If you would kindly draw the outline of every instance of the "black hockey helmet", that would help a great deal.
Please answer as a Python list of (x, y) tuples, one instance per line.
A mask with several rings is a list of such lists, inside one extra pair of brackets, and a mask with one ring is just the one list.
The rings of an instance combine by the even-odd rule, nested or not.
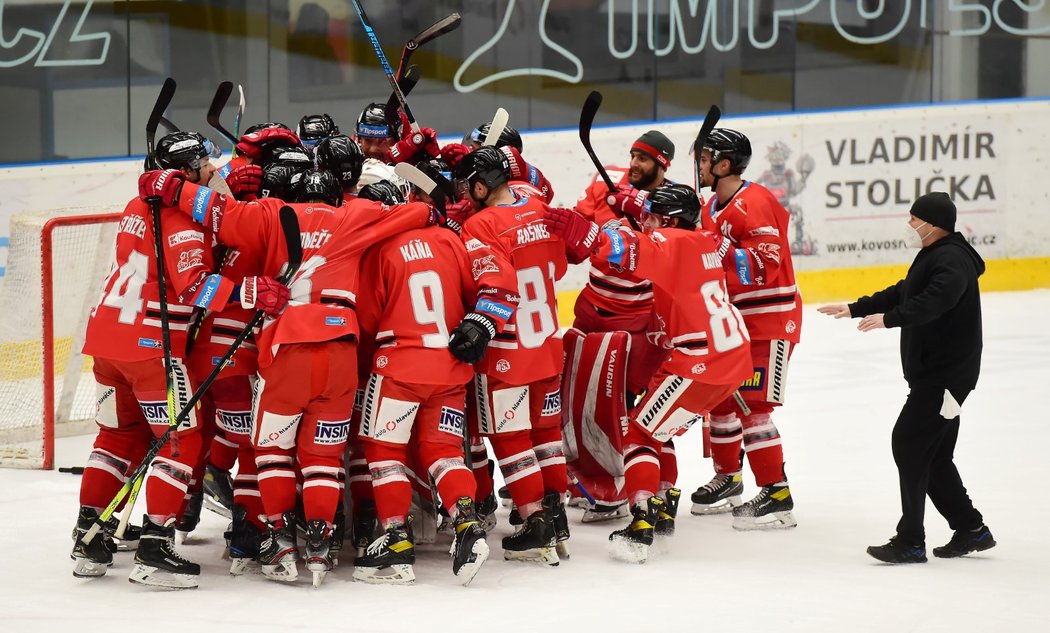
[(274, 163), (264, 167), (261, 186), (261, 197), (275, 198), (286, 201), (294, 201), (294, 184), (307, 172), (307, 168), (287, 163)]
[(385, 104), (371, 103), (360, 114), (356, 127), (356, 134), (358, 138), (364, 137), (377, 138), (400, 138), (400, 123), (395, 127), (391, 125), (386, 116)]
[(320, 199), (330, 206), (337, 207), (341, 205), (343, 200), (343, 190), (334, 174), (327, 170), (322, 169), (303, 173), (301, 177), (297, 179), (293, 176), (293, 195), (296, 202), (310, 202)]
[(388, 180), (381, 180), (368, 184), (361, 188), (357, 194), (359, 198), (381, 202), (387, 205), (393, 205), (402, 204), (406, 202), (403, 191), (397, 185)]
[(302, 143), (308, 147), (315, 145), (322, 140), (333, 136), (339, 133), (339, 128), (330, 115), (325, 114), (315, 114), (303, 116), (297, 127), (297, 133)]
[(285, 124), (277, 122), (264, 122), (255, 124), (247, 128), (244, 132), (245, 135), (254, 133), (265, 129), (278, 128), (289, 130), (291, 129)]
[(731, 161), (731, 173), (741, 175), (750, 162), (752, 151), (749, 139), (743, 133), (727, 128), (716, 128), (709, 134), (703, 148), (712, 152), (712, 166), (725, 158)]
[[(495, 145), (497, 147), (512, 146), (520, 152), (523, 152), (523, 142), (520, 134), (514, 127), (506, 126), (500, 135)], [(485, 123), (474, 129), (469, 135), (469, 140), (483, 145), (483, 143), (490, 130), (490, 123)]]
[(464, 156), (457, 166), (455, 173), (456, 181), (465, 181), (471, 189), (476, 182), (482, 182), (491, 189), (508, 182), (510, 178), (510, 164), (506, 156), (499, 150), (491, 146), (484, 146)]
[(357, 183), (361, 175), (365, 156), (359, 145), (352, 139), (345, 135), (339, 134), (320, 141), (316, 146), (315, 151), (318, 167), (332, 171), (345, 189), (353, 188)]
[(196, 132), (179, 132), (168, 134), (158, 142), (155, 151), (155, 157), (160, 169), (179, 169), (185, 167), (193, 169), (199, 169), (201, 159), (211, 157), (213, 144), (201, 134)]
[(647, 212), (654, 215), (671, 218), (677, 218), (694, 226), (699, 222), (702, 205), (696, 193), (691, 187), (681, 184), (664, 184), (659, 186), (649, 194)]
[(306, 149), (301, 146), (282, 139), (278, 139), (263, 143), (261, 156), (258, 164), (262, 167), (276, 163), (287, 163), (300, 165), (306, 168), (313, 167), (313, 159)]
[(422, 170), (430, 176), (432, 172), (439, 174), (447, 180), (452, 181), (453, 176), (451, 167), (443, 160), (436, 158), (426, 160), (416, 163), (416, 167)]

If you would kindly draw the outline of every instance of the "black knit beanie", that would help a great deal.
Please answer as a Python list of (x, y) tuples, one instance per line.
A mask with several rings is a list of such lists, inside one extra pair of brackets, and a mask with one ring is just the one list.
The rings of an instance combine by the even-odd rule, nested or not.
[(631, 150), (637, 150), (646, 153), (665, 169), (669, 168), (670, 162), (674, 157), (675, 150), (673, 142), (662, 133), (655, 130), (649, 130), (640, 136), (632, 146)]
[(956, 215), (956, 207), (947, 193), (943, 192), (932, 192), (924, 195), (915, 200), (910, 211), (912, 215), (932, 225), (952, 233), (955, 231)]

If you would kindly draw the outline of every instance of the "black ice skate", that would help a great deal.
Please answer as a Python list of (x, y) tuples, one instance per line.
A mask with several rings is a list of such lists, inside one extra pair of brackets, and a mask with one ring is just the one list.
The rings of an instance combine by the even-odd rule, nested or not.
[(733, 509), (734, 522), (733, 527), (738, 530), (777, 529), (793, 528), (798, 524), (791, 511), (793, 507), (793, 500), (786, 480), (762, 488), (756, 497), (739, 507)]
[(106, 543), (111, 552), (124, 551), (132, 551), (136, 549), (141, 535), (142, 528), (129, 522), (125, 527), (125, 531), (122, 538), (117, 538), (115, 533), (119, 525), (119, 518), (115, 516), (111, 516), (105, 523), (104, 531), (106, 538)]
[(970, 553), (988, 550), (997, 544), (988, 528), (983, 525), (976, 530), (962, 530), (956, 531), (951, 539), (945, 546), (932, 548), (933, 556), (940, 558), (949, 558), (960, 557)]
[(517, 560), (538, 562), (551, 566), (557, 566), (559, 561), (556, 536), (550, 515), (545, 509), (534, 513), (527, 518), (522, 526), (513, 534), (504, 538), (502, 542), (505, 560)]
[(354, 504), (352, 512), (352, 538), (359, 557), (365, 554), (366, 549), (376, 536), (378, 523), (375, 504), (374, 500), (366, 499)]
[(232, 524), (229, 529), (224, 535), (227, 540), (228, 556), (231, 562), (230, 569), (230, 575), (241, 575), (249, 571), (257, 561), (263, 534), (261, 530), (247, 519), (247, 510), (243, 505), (237, 504), (233, 508)]
[(457, 514), (453, 526), (455, 536), (450, 552), (453, 559), (453, 573), (460, 578), (463, 585), (469, 585), (488, 557), (490, 552), (486, 539), (486, 535), (472, 500), (467, 497), (461, 497), (456, 504)]
[(372, 584), (412, 584), (415, 580), (413, 568), (415, 557), (414, 540), (411, 529), (406, 525), (395, 524), (388, 528), (366, 548), (365, 555), (355, 558), (353, 579)]
[(204, 504), (207, 509), (226, 518), (232, 518), (232, 512), (234, 501), (232, 477), (229, 472), (208, 464), (205, 473), (203, 480)]
[(656, 522), (654, 526), (655, 535), (662, 536), (672, 536), (675, 531), (675, 521), (679, 505), (681, 494), (680, 489), (674, 488), (667, 490), (664, 496), (664, 505), (660, 510), (656, 518)]
[(477, 505), (477, 512), (481, 521), (481, 527), (485, 532), (489, 532), (495, 527), (497, 522), (496, 513), (499, 503), (495, 494), (491, 493)]
[(175, 519), (170, 518), (164, 526), (155, 524), (146, 517), (143, 522), (143, 528), (138, 549), (135, 556), (135, 565), (129, 576), (130, 581), (139, 584), (176, 589), (197, 588), (200, 571), (200, 566), (183, 558), (174, 547)]
[(294, 582), (298, 575), (296, 564), (298, 557), (296, 534), (296, 516), (292, 510), (284, 513), (280, 520), (274, 523), (269, 523), (261, 541), (258, 558), (263, 574), (270, 579), (282, 582)]
[(587, 503), (586, 509), (581, 519), (582, 523), (594, 523), (608, 521), (626, 517), (628, 513), (628, 506), (626, 502), (615, 504), (608, 504), (599, 502), (591, 506)]
[(513, 507), (513, 502), (509, 490), (507, 486), (503, 486), (498, 489), (498, 493), (497, 493), (503, 507)]
[(77, 524), (72, 533), (74, 544), (70, 557), (74, 561), (73, 576), (81, 578), (104, 576), (108, 566), (112, 565), (113, 560), (112, 551), (107, 545), (107, 541), (104, 532), (95, 535), (90, 543), (85, 544), (83, 540), (86, 534), (98, 519), (98, 512), (91, 507), (81, 506), (78, 515)]
[(570, 535), (567, 516), (563, 502), (562, 495), (554, 491), (545, 493), (543, 501), (543, 507), (549, 513), (556, 537), (556, 546), (559, 559), (568, 559), (570, 555), (568, 542)]
[(691, 496), (693, 504), (690, 512), (694, 515), (715, 514), (728, 512), (741, 505), (742, 501), (743, 487), (742, 477), (739, 472), (734, 474), (718, 474), (707, 484), (697, 489)]
[(337, 507), (332, 528), (332, 533), (329, 547), (332, 561), (333, 567), (337, 567), (344, 542), (346, 529), (346, 517), (341, 500)]
[(923, 563), (927, 562), (924, 544), (908, 544), (895, 535), (887, 544), (879, 546), (869, 546), (866, 550), (869, 555), (882, 562), (892, 564), (915, 563)]
[(314, 588), (319, 587), (327, 573), (334, 567), (330, 549), (332, 531), (324, 520), (315, 519), (308, 522), (305, 540), (305, 556), (307, 569), (312, 572)]
[(660, 512), (664, 510), (666, 505), (663, 500), (655, 496), (649, 498), (646, 503), (637, 505), (632, 508), (632, 521), (626, 528), (613, 532), (609, 537), (609, 551), (611, 556), (616, 559), (632, 563), (644, 563), (648, 558), (649, 550), (654, 540), (655, 525)]
[(202, 509), (204, 494), (203, 489), (193, 492), (187, 502), (183, 513), (175, 528), (184, 536), (194, 530), (199, 523)]
[(508, 518), (509, 524), (513, 526), (520, 526), (524, 524), (524, 520), (519, 511), (512, 501), (510, 505), (511, 509)]

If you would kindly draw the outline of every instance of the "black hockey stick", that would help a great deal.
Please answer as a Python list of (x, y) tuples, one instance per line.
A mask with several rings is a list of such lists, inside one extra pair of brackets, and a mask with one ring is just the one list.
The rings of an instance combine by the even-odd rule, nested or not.
[(220, 117), (228, 102), (234, 87), (233, 83), (228, 81), (224, 81), (218, 86), (210, 106), (208, 110), (206, 119), (210, 126), (217, 131), (235, 146), (238, 141), (237, 137), (222, 125)]
[(461, 17), (459, 13), (453, 13), (442, 18), (419, 33), (405, 43), (397, 73), (398, 80), (405, 76), (410, 58), (416, 49), (426, 43), (458, 28), (461, 22)]
[(358, 15), (364, 29), (385, 73), (402, 111), (408, 120), (413, 132), (419, 132), (420, 128), (413, 115), (398, 84), (393, 71), (376, 35), (371, 23), (364, 10), (361, 0), (351, 0), (353, 6)]
[[(260, 309), (234, 340), (226, 352), (210, 373), (198, 387), (175, 418), (175, 424), (168, 427), (163, 435), (155, 441), (143, 459), (93, 525), (84, 536), (84, 543), (88, 544), (103, 528), (106, 521), (113, 516), (117, 507), (133, 487), (142, 483), (135, 483), (145, 477), (145, 473), (164, 446), (170, 439), (174, 430), (194, 409), (196, 405), (210, 387), (224, 367), (228, 365), (236, 351), (266, 316)], [(297, 217), (293, 209), (288, 206), (282, 206), (279, 213), (279, 218), (288, 253), (288, 266), (278, 279), (280, 283), (287, 285), (294, 277), (302, 262), (302, 246)]]
[(700, 165), (701, 155), (703, 148), (706, 144), (708, 137), (720, 118), (721, 112), (717, 105), (712, 105), (707, 113), (696, 138), (693, 144), (695, 189), (699, 195), (701, 186)]
[[(591, 129), (598, 110), (602, 102), (602, 94), (597, 91), (592, 91), (586, 99), (581, 112), (579, 127), (580, 140), (611, 194), (617, 192), (617, 188), (611, 179), (603, 165), (596, 155), (591, 144), (590, 137)], [(617, 215), (627, 219), (633, 230), (640, 230), (638, 223), (634, 218), (619, 211)]]
[(167, 131), (169, 134), (181, 131), (179, 127), (174, 123), (165, 117), (161, 115), (159, 122)]
[(158, 169), (155, 156), (155, 145), (156, 133), (164, 113), (173, 98), (176, 88), (176, 82), (170, 77), (165, 80), (146, 125), (146, 153), (145, 166), (146, 170)]
[[(421, 76), (421, 72), (418, 66), (412, 65), (398, 81), (403, 96), (407, 96), (417, 84)], [(401, 123), (398, 113), (398, 104), (397, 95), (392, 92), (384, 108), (384, 114), (387, 122), (392, 130), (397, 130)]]

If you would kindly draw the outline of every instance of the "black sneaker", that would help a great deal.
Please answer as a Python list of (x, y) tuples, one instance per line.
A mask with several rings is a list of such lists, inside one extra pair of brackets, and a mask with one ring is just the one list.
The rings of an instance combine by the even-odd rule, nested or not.
[(234, 499), (233, 482), (230, 472), (208, 464), (203, 479), (204, 504), (207, 509), (227, 518), (232, 518)]
[(912, 563), (923, 563), (927, 562), (924, 544), (907, 544), (896, 536), (883, 546), (869, 546), (865, 551), (871, 556), (880, 561), (893, 564)]
[(472, 500), (467, 497), (462, 497), (457, 501), (456, 506), (457, 513), (453, 525), (455, 536), (450, 552), (453, 559), (453, 573), (460, 578), (464, 586), (469, 584), (487, 559), (489, 555), (489, 548), (486, 542), (486, 535)]
[(742, 504), (743, 484), (741, 473), (732, 474), (717, 474), (710, 482), (699, 488), (690, 496), (693, 504), (691, 511), (693, 515), (715, 514), (728, 512)]
[(99, 515), (93, 508), (81, 506), (79, 512), (76, 526), (73, 531), (72, 535), (74, 542), (71, 558), (74, 562), (73, 575), (82, 578), (104, 576), (108, 566), (112, 566), (113, 558), (111, 548), (107, 546), (107, 539), (103, 530), (96, 534), (90, 543), (84, 543), (84, 536), (98, 520)]
[(623, 529), (615, 531), (609, 535), (610, 547), (610, 554), (617, 559), (633, 563), (646, 563), (650, 547), (654, 540), (655, 525), (660, 512), (665, 510), (665, 502), (658, 497), (654, 496), (649, 498), (645, 504), (635, 505), (632, 509), (632, 522)]
[(394, 524), (387, 528), (380, 536), (367, 546), (365, 554), (355, 559), (354, 579), (373, 584), (410, 584), (415, 582), (413, 567), (415, 560), (414, 537), (407, 525)]
[(135, 565), (129, 577), (129, 581), (145, 585), (177, 589), (197, 588), (200, 571), (200, 566), (183, 558), (174, 547), (175, 519), (171, 518), (162, 526), (154, 523), (145, 516), (139, 545), (135, 557)]
[(781, 529), (796, 527), (797, 523), (791, 511), (793, 507), (793, 501), (787, 481), (783, 481), (770, 485), (764, 486), (752, 500), (740, 506), (733, 509), (732, 513), (734, 518), (733, 527), (738, 530)]
[(988, 528), (983, 525), (976, 530), (963, 530), (957, 531), (946, 545), (933, 548), (933, 556), (940, 558), (951, 558), (960, 557), (970, 553), (988, 550), (997, 544)]
[(264, 576), (270, 579), (282, 582), (294, 582), (298, 575), (296, 564), (298, 557), (296, 526), (296, 516), (294, 511), (288, 511), (283, 514), (280, 520), (267, 524), (267, 528), (260, 543), (259, 553), (257, 559), (261, 566)]
[(681, 496), (681, 490), (676, 488), (672, 488), (667, 490), (664, 496), (664, 505), (660, 510), (657, 516), (654, 528), (655, 534), (661, 536), (672, 536), (675, 531), (675, 521)]
[(192, 493), (187, 503), (180, 520), (178, 522), (176, 528), (179, 532), (188, 533), (193, 531), (199, 525), (204, 495), (204, 491), (202, 489)]

